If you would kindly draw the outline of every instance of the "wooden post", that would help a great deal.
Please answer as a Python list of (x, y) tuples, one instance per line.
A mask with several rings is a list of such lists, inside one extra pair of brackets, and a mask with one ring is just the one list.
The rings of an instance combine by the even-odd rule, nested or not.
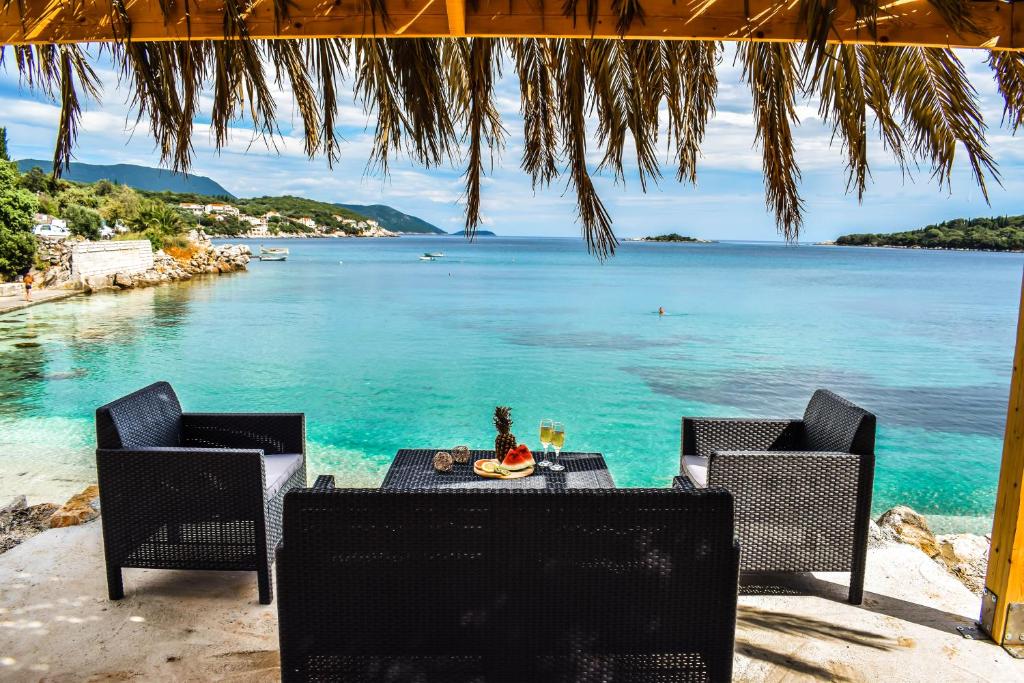
[(995, 642), (1002, 645), (1014, 656), (1024, 656), (1024, 488), (1022, 484), (1024, 480), (1024, 284), (1022, 289), (1009, 400), (992, 533), (981, 615), (981, 626)]

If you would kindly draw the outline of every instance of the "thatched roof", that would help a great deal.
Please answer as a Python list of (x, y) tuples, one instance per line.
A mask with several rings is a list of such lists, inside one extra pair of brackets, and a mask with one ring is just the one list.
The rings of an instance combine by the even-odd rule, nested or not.
[[(602, 170), (622, 179), (631, 139), (642, 188), (661, 178), (658, 131), (666, 130), (677, 181), (694, 183), (706, 126), (715, 111), (718, 63), (727, 56), (722, 42), (702, 40), (483, 37), (255, 39), (247, 24), (265, 1), (224, 0), (220, 40), (131, 40), (133, 6), (113, 0), (104, 26), (113, 41), (91, 49), (76, 42), (19, 44), (4, 49), (4, 64), (15, 63), (24, 83), (59, 100), (62, 109), (53, 162), (57, 171), (69, 161), (79, 125), (83, 96), (98, 97), (102, 86), (90, 62), (98, 55), (113, 62), (132, 95), (135, 111), (148, 125), (166, 164), (187, 171), (192, 157), (192, 127), (202, 92), (212, 91), (211, 119), (217, 146), (225, 145), (230, 122), (248, 116), (260, 134), (272, 138), (277, 132), (272, 83), (290, 84), (303, 124), (306, 152), (333, 162), (340, 152), (336, 129), (342, 83), (349, 81), (356, 99), (377, 122), (369, 166), (385, 171), (395, 154), (404, 153), (425, 166), (463, 164), (466, 170), (466, 228), (471, 234), (480, 221), (481, 181), (506, 134), (494, 102), (495, 81), (506, 67), (518, 76), (525, 143), (521, 164), (537, 189), (563, 180), (576, 197), (579, 217), (589, 248), (601, 257), (614, 252), (616, 242), (610, 218), (592, 183), (592, 174)], [(798, 97), (814, 97), (845, 155), (849, 191), (862, 198), (868, 186), (868, 145), (881, 145), (904, 171), (927, 166), (940, 186), (949, 185), (955, 156), (961, 150), (986, 198), (987, 182), (1000, 180), (996, 163), (986, 147), (986, 129), (975, 92), (957, 55), (949, 48), (874, 44), (892, 6), (866, 0), (849, 2), (859, 34), (856, 42), (841, 41), (839, 0), (797, 0), (769, 3), (779, 11), (797, 11), (805, 43), (741, 41), (736, 54), (753, 97), (756, 142), (762, 151), (766, 202), (786, 239), (798, 237), (804, 213), (793, 133)], [(596, 32), (608, 12), (614, 12), (617, 33), (629, 34), (646, 25), (645, 5), (661, 0), (562, 0), (561, 13)], [(1024, 122), (1024, 52), (993, 48), (988, 61), (1005, 105), (1004, 123), (1015, 132)], [(929, 0), (929, 13), (940, 18), (948, 35), (985, 36), (970, 0)], [(395, 35), (394, 2), (358, 0), (373, 29)], [(39, 2), (8, 0), (5, 11), (40, 23)], [(159, 0), (169, 26), (190, 16), (179, 0)], [(290, 26), (293, 1), (273, 0), (274, 22)], [(701, 17), (716, 1), (679, 8), (677, 17)], [(602, 156), (596, 169), (587, 163), (588, 151), (596, 147)], [(40, 40), (46, 34), (24, 25), (22, 35)], [(86, 0), (93, 10), (106, 0)], [(596, 124), (596, 137), (588, 135), (588, 123)]]

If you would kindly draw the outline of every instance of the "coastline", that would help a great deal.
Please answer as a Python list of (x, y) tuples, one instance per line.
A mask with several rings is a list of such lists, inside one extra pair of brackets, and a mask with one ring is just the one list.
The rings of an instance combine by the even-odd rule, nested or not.
[(833, 241), (814, 242), (812, 246), (852, 248), (891, 249), (910, 250), (937, 251), (975, 252), (982, 253), (1008, 253), (1013, 254), (1020, 253), (1024, 253), (1024, 249), (992, 249), (970, 248), (936, 247), (889, 245), (859, 244), (839, 244)]
[(83, 294), (84, 290), (53, 290), (43, 289), (41, 290), (34, 290), (33, 295), (34, 298), (30, 301), (26, 301), (20, 296), (6, 297), (0, 297), (0, 316), (44, 304), (62, 300)]

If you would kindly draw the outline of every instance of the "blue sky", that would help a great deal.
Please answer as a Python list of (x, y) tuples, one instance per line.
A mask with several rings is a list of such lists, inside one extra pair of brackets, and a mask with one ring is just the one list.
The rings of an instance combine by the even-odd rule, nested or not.
[[(1002, 105), (982, 51), (962, 51), (961, 55), (980, 94), (991, 146), (1003, 175), (1003, 187), (990, 183), (991, 206), (986, 204), (961, 158), (954, 173), (952, 192), (937, 187), (926, 168), (905, 180), (875, 139), (871, 156), (873, 177), (862, 205), (847, 194), (842, 150), (817, 116), (817, 101), (804, 101), (799, 108), (798, 159), (803, 173), (802, 194), (806, 202), (805, 228), (801, 240), (825, 240), (847, 232), (870, 232), (909, 229), (954, 217), (1024, 213), (1024, 133), (1015, 138), (1001, 125)], [(271, 151), (240, 122), (227, 149), (216, 152), (208, 126), (209, 98), (196, 125), (194, 173), (210, 176), (236, 195), (295, 194), (321, 200), (348, 203), (384, 203), (421, 217), (451, 232), (462, 228), (462, 168), (425, 170), (409, 162), (394, 163), (389, 178), (364, 173), (372, 131), (365, 113), (349, 97), (342, 100), (340, 133), (344, 138), (341, 162), (329, 169), (323, 159), (307, 160), (302, 151), (301, 135), (290, 91), (275, 93), (283, 137)], [(615, 185), (609, 176), (596, 180), (620, 238), (673, 231), (713, 239), (778, 240), (773, 217), (764, 207), (759, 150), (755, 148), (749, 93), (731, 59), (731, 49), (720, 68), (719, 112), (707, 131), (696, 187), (675, 183), (670, 163), (659, 186), (642, 193), (634, 172), (627, 173), (625, 185)], [(534, 195), (528, 177), (519, 170), (522, 147), (522, 120), (518, 110), (518, 87), (508, 68), (498, 88), (498, 103), (508, 135), (507, 146), (484, 185), (483, 210), (486, 228), (505, 235), (579, 235), (573, 197), (566, 194), (564, 180)], [(104, 87), (102, 102), (88, 102), (75, 156), (81, 162), (158, 165), (158, 156), (144, 123), (134, 128), (135, 117), (128, 105), (128, 91), (118, 87), (117, 74), (99, 64)], [(0, 125), (7, 125), (13, 158), (51, 158), (58, 112), (56, 104), (20, 88), (9, 59), (0, 75)], [(349, 84), (339, 90), (351, 93)]]

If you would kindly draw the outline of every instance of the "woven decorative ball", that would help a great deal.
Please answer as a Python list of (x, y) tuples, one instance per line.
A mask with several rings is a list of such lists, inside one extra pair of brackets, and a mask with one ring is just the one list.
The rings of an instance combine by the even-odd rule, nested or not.
[(433, 465), (435, 470), (442, 473), (446, 473), (452, 471), (454, 459), (451, 454), (447, 452), (442, 451), (436, 453), (433, 459)]
[(462, 464), (468, 464), (470, 457), (470, 450), (468, 446), (464, 445), (459, 445), (452, 449), (452, 456), (454, 459), (455, 463)]

